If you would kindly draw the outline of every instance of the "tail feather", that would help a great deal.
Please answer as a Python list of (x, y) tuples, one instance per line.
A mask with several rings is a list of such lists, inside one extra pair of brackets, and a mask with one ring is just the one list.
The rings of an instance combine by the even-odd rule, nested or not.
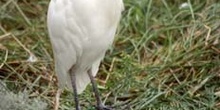
[[(76, 81), (77, 93), (80, 94), (85, 90), (87, 86), (91, 81), (88, 75), (88, 70), (83, 70), (77, 69), (74, 74), (76, 75)], [(58, 80), (60, 86), (63, 87), (66, 85), (67, 85), (68, 89), (72, 90), (72, 85), (70, 75), (65, 72), (66, 73), (62, 75), (62, 76), (58, 74), (58, 78), (59, 82)], [(91, 67), (92, 75), (95, 77), (98, 71), (101, 60), (96, 61)]]

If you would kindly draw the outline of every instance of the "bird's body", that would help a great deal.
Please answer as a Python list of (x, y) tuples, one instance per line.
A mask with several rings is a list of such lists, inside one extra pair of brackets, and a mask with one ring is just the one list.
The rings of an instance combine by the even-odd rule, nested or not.
[[(66, 85), (70, 88), (72, 88), (71, 81), (71, 74), (75, 74), (75, 81), (78, 94), (82, 92), (90, 82), (90, 79), (88, 75), (88, 70), (91, 70), (93, 76), (95, 76), (98, 70), (100, 63), (104, 56), (106, 51), (112, 43), (113, 41), (117, 26), (120, 20), (121, 12), (124, 9), (122, 0), (51, 0), (49, 7), (48, 14), (48, 25), (49, 33), (53, 49), (54, 56), (55, 60), (55, 67), (60, 87), (64, 87)], [(70, 73), (71, 68), (74, 70)]]

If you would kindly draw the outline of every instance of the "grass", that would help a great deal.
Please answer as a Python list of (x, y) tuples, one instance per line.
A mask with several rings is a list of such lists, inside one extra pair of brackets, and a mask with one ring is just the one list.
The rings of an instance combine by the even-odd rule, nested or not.
[[(118, 110), (124, 110), (126, 109), (135, 110), (220, 110), (220, 66), (220, 42), (220, 25), (219, 21), (220, 17), (220, 3), (216, 0), (183, 0), (179, 1), (175, 0), (124, 0), (125, 6), (125, 10), (113, 46), (107, 53), (100, 67), (99, 75), (97, 77), (102, 95), (103, 99), (107, 105), (113, 105)], [(27, 98), (39, 100), (47, 105), (47, 109), (52, 109), (54, 104), (55, 95), (57, 90), (57, 81), (54, 73), (53, 62), (51, 47), (46, 28), (46, 15), (49, 0), (0, 0), (0, 78), (6, 85), (9, 94), (21, 94), (23, 91)], [(93, 106), (95, 101), (91, 91), (91, 87), (89, 86), (80, 96), (81, 106), (85, 109), (90, 110), (94, 110)], [(60, 110), (68, 110), (73, 109), (74, 105), (71, 92), (67, 90), (61, 95), (60, 106)], [(31, 55), (39, 60), (35, 62), (27, 61)], [(180, 8), (183, 3), (191, 4), (186, 7)], [(36, 110), (40, 109), (36, 106)]]

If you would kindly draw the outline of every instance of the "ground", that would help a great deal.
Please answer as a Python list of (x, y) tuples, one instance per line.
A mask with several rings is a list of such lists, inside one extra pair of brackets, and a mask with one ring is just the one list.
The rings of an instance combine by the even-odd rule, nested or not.
[[(125, 6), (125, 10), (117, 32), (113, 46), (108, 51), (105, 58), (102, 62), (97, 79), (102, 96), (102, 100), (108, 105), (112, 105), (118, 110), (130, 109), (131, 110), (216, 110), (220, 109), (220, 45), (220, 2), (217, 0), (130, 0), (124, 0)], [(4, 102), (0, 102), (0, 109), (18, 109), (37, 110), (52, 109), (54, 105), (55, 95), (58, 88), (56, 76), (54, 72), (52, 49), (50, 43), (46, 26), (46, 15), (49, 0), (0, 0), (0, 72), (1, 84), (0, 93), (1, 95), (0, 100), (6, 100), (11, 105), (6, 107)], [(94, 97), (91, 91), (91, 86), (88, 86), (86, 90), (80, 96), (81, 107), (87, 110), (94, 110)], [(65, 90), (61, 96), (59, 110), (73, 110), (74, 104), (71, 91)]]

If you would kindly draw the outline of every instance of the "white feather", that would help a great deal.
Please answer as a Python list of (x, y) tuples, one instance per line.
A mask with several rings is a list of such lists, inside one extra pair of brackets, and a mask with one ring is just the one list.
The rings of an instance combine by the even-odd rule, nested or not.
[(66, 85), (70, 88), (72, 88), (71, 84), (69, 71), (72, 66), (76, 67), (75, 68), (76, 80), (77, 90), (78, 94), (82, 92), (90, 82), (90, 80), (87, 73), (88, 69), (92, 69), (93, 77), (97, 74), (100, 63), (103, 58), (108, 47), (112, 44), (118, 23), (120, 19), (121, 13), (124, 7), (122, 0), (51, 0), (49, 7), (48, 14), (48, 25), (49, 35), (51, 40), (55, 61), (55, 67), (60, 87), (64, 87)]

